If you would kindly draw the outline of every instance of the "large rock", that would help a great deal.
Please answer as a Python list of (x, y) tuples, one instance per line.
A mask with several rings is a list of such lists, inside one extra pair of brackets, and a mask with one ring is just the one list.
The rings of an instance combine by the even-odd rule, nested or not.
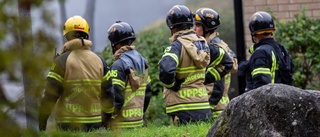
[(224, 111), (219, 116), (209, 131), (206, 137), (284, 137), (320, 137), (320, 92), (318, 91), (305, 90), (281, 84), (269, 84), (246, 93), (231, 100), (231, 101)]

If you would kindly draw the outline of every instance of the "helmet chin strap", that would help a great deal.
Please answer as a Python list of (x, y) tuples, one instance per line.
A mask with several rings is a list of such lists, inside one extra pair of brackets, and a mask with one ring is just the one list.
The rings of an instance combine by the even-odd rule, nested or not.
[(82, 45), (83, 46), (85, 46), (83, 37), (81, 37)]
[(205, 36), (210, 33), (206, 28), (205, 30), (205, 27), (202, 23), (202, 27), (204, 31), (203, 32), (203, 37), (207, 37)]
[(84, 42), (84, 38), (78, 33), (76, 33), (75, 36), (76, 38), (80, 38), (82, 43), (82, 46), (85, 46)]
[(252, 34), (251, 37), (252, 43), (256, 43), (254, 40)]

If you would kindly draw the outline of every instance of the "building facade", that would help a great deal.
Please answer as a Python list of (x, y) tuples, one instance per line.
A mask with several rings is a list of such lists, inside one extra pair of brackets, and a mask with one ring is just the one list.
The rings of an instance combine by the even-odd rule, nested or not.
[(250, 32), (249, 28), (248, 27), (249, 19), (254, 12), (259, 11), (266, 11), (270, 13), (270, 10), (276, 19), (284, 20), (285, 21), (289, 21), (293, 19), (295, 14), (299, 13), (304, 7), (306, 10), (305, 12), (307, 16), (318, 18), (320, 17), (320, 0), (243, 0), (243, 12), (245, 40), (246, 48), (247, 48), (246, 53), (246, 57), (248, 58), (249, 57), (248, 48), (253, 44), (251, 39)]

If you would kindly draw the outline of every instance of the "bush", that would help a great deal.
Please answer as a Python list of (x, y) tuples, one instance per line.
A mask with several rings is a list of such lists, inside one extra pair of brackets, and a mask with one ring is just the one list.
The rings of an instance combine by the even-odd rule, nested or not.
[(159, 74), (158, 63), (161, 58), (163, 54), (164, 49), (168, 46), (169, 46), (169, 42), (168, 38), (172, 35), (170, 35), (170, 31), (169, 29), (164, 23), (158, 22), (153, 28), (147, 29), (144, 31), (138, 34), (137, 46), (137, 50), (148, 60), (149, 64), (149, 74), (152, 81), (152, 89), (155, 95), (156, 94), (163, 91), (162, 90), (162, 85), (159, 79)]
[(311, 18), (306, 16), (304, 9), (300, 13), (296, 14), (292, 21), (287, 22), (276, 20), (277, 26), (277, 31), (275, 34), (275, 38), (287, 48), (290, 53), (294, 63), (295, 67), (294, 80), (295, 78), (294, 85), (297, 87), (304, 89), (319, 89), (320, 87), (319, 75), (320, 65), (320, 58), (317, 56), (320, 55), (320, 48), (319, 44), (320, 42), (320, 38), (318, 34), (320, 31), (320, 20)]

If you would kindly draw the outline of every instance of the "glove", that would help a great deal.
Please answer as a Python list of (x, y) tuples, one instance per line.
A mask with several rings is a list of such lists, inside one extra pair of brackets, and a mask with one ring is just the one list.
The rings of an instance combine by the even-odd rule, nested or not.
[(180, 80), (179, 79), (175, 79), (175, 82), (173, 87), (172, 87), (168, 89), (172, 90), (176, 92), (180, 90), (181, 86), (181, 85), (185, 80), (185, 78)]
[(214, 80), (213, 76), (209, 75), (211, 74), (206, 74), (205, 77), (204, 85), (206, 85), (210, 83), (213, 83), (214, 82), (213, 78)]

